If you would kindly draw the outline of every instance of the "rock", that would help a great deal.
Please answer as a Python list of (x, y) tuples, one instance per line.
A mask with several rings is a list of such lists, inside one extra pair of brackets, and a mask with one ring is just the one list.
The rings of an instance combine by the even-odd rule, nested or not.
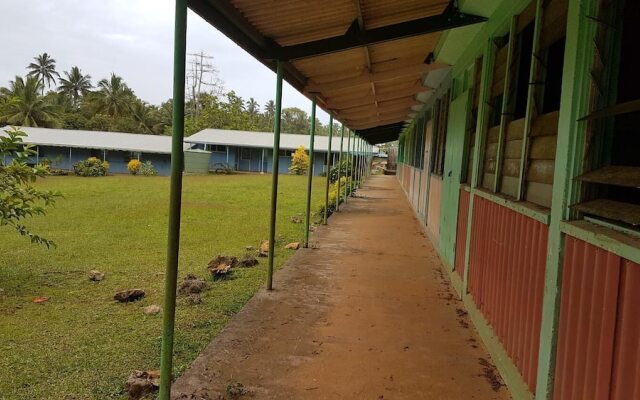
[(247, 251), (251, 251), (255, 250), (255, 247), (253, 246), (245, 246), (245, 250)]
[(144, 290), (140, 289), (131, 289), (127, 290), (118, 292), (114, 295), (114, 299), (120, 302), (131, 302), (139, 300), (143, 298), (146, 294)]
[(193, 294), (188, 295), (186, 299), (187, 304), (192, 305), (202, 304), (202, 299), (201, 294), (197, 293), (193, 293)]
[(155, 315), (161, 312), (162, 310), (162, 308), (158, 305), (157, 305), (153, 304), (155, 305), (150, 305), (146, 307), (143, 308), (143, 313), (146, 315)]
[(96, 282), (99, 282), (103, 280), (105, 275), (105, 274), (97, 270), (91, 270), (89, 273), (89, 280)]
[(194, 293), (200, 293), (206, 289), (207, 284), (204, 280), (200, 279), (196, 276), (189, 273), (184, 279), (178, 290), (180, 294), (186, 295)]
[(240, 259), (239, 264), (242, 267), (252, 267), (260, 263), (258, 261), (256, 258), (249, 254), (246, 254)]
[(213, 259), (209, 262), (208, 267), (209, 272), (211, 273), (214, 280), (222, 279), (229, 275), (232, 271), (232, 268), (238, 264), (238, 259), (234, 256), (230, 256), (218, 255)]
[(298, 250), (300, 246), (300, 243), (298, 242), (294, 242), (287, 244), (285, 247), (285, 249)]
[(301, 217), (297, 216), (292, 216), (290, 219), (292, 223), (294, 223), (299, 224), (303, 222)]
[(259, 251), (259, 256), (263, 257), (267, 257), (269, 252), (269, 241), (267, 240), (262, 240), (260, 244)]
[(138, 400), (154, 393), (159, 389), (160, 379), (160, 375), (159, 371), (135, 371), (130, 375), (125, 383), (125, 391), (127, 392), (129, 400)]

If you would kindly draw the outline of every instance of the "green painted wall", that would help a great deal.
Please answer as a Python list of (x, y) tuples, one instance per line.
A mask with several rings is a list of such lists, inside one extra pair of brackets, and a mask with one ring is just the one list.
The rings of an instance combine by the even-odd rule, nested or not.
[(453, 266), (454, 262), (459, 194), (459, 190), (462, 172), (468, 106), (470, 102), (470, 91), (466, 90), (450, 103), (446, 143), (444, 171), (443, 178), (443, 186), (440, 217), (439, 252), (449, 266)]

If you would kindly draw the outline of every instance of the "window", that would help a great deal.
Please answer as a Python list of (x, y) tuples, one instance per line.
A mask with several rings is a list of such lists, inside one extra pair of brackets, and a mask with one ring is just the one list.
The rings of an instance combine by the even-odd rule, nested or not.
[(576, 178), (583, 182), (582, 201), (572, 207), (594, 222), (603, 222), (640, 232), (640, 158), (637, 153), (640, 146), (640, 84), (637, 73), (640, 69), (640, 58), (637, 53), (637, 40), (640, 35), (640, 26), (635, 20), (640, 12), (640, 2), (632, 1), (613, 0), (600, 2), (597, 20), (602, 21), (598, 26), (594, 44), (596, 48), (591, 73), (591, 93), (590, 112), (585, 118), (587, 125), (585, 164), (585, 173)]
[(468, 114), (468, 119), (466, 138), (466, 144), (465, 148), (466, 154), (464, 155), (465, 163), (462, 173), (461, 182), (464, 183), (470, 183), (472, 174), (475, 143), (475, 137), (478, 119), (478, 112), (480, 92), (480, 87), (482, 71), (483, 57), (476, 58), (473, 68), (471, 92), (471, 108)]
[(139, 152), (126, 152), (124, 158), (124, 162), (127, 163), (132, 160), (135, 159), (140, 160), (141, 158), (141, 153)]
[(288, 150), (281, 150), (283, 149), (279, 150), (279, 156), (282, 157), (291, 157), (293, 153), (292, 151)]
[(90, 152), (90, 157), (94, 157), (100, 159), (102, 159), (104, 155), (103, 151), (98, 149), (91, 149)]
[(448, 121), (448, 112), (450, 96), (450, 92), (447, 92), (440, 98), (436, 100), (433, 110), (434, 136), (432, 143), (433, 145), (431, 171), (434, 175), (442, 176), (444, 171), (445, 150), (447, 125)]
[(241, 160), (251, 160), (251, 149), (249, 148), (241, 148), (240, 157)]
[(205, 150), (217, 153), (226, 153), (227, 149), (227, 147), (223, 145), (207, 144), (209, 145), (205, 145)]
[[(551, 0), (544, 3), (541, 14), (536, 17), (536, 1), (532, 1), (528, 7), (514, 19), (506, 44), (502, 36), (497, 41), (498, 50), (495, 58), (488, 124), (486, 135), (482, 184), (484, 188), (517, 200), (524, 200), (547, 208), (551, 206), (552, 190), (555, 166), (555, 156), (564, 54), (564, 47), (568, 2), (561, 0)], [(535, 18), (542, 18), (539, 22), (540, 32), (538, 36), (537, 53), (533, 55), (536, 23)]]

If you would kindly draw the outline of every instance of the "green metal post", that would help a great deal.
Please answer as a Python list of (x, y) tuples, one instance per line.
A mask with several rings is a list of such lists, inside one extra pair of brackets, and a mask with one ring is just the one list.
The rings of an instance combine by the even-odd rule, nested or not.
[(352, 163), (350, 150), (351, 142), (351, 131), (349, 128), (348, 132), (347, 143), (347, 149), (346, 153), (347, 163), (346, 174), (347, 180), (345, 183), (345, 198), (344, 200), (346, 204), (348, 199), (347, 199), (350, 194), (351, 184), (351, 161)]
[(314, 144), (315, 130), (316, 108), (316, 100), (315, 97), (312, 101), (312, 105), (310, 129), (309, 161), (307, 190), (306, 204), (305, 233), (303, 247), (308, 248), (309, 241), (310, 221), (311, 206), (312, 186), (313, 175), (314, 157)]
[(337, 179), (338, 181), (336, 199), (336, 211), (339, 212), (340, 201), (341, 195), (341, 180), (342, 174), (341, 170), (342, 160), (343, 148), (345, 128), (344, 124), (342, 124), (341, 129), (340, 147), (338, 167), (338, 175)]
[(172, 363), (174, 339), (177, 276), (179, 255), (182, 180), (184, 159), (183, 146), (184, 132), (185, 78), (186, 52), (187, 10), (186, 0), (176, 0), (175, 7), (174, 47), (173, 86), (172, 142), (170, 192), (167, 257), (165, 277), (163, 323), (163, 331), (162, 335), (159, 400), (170, 400), (172, 376)]
[(277, 68), (276, 94), (275, 105), (274, 128), (274, 139), (272, 159), (272, 190), (271, 195), (270, 218), (269, 243), (268, 264), (267, 289), (272, 290), (274, 263), (275, 240), (277, 207), (278, 182), (279, 166), (280, 135), (281, 127), (281, 110), (283, 71), (283, 65), (281, 61), (277, 61)]
[(359, 170), (360, 162), (360, 140), (357, 134), (355, 135), (354, 136), (354, 150), (355, 158), (354, 175), (354, 179), (356, 183), (356, 188), (360, 187), (359, 186), (360, 178)]
[(330, 178), (331, 174), (332, 154), (331, 147), (332, 143), (333, 129), (333, 115), (330, 115), (329, 124), (329, 128), (328, 147), (326, 163), (327, 167), (326, 170), (326, 178), (325, 199), (325, 203), (323, 219), (323, 224), (326, 225), (327, 223), (329, 203)]

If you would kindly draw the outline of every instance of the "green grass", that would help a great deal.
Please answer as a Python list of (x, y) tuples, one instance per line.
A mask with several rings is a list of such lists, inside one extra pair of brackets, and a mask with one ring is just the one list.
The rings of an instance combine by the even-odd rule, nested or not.
[[(110, 176), (103, 178), (49, 177), (38, 186), (61, 191), (65, 196), (48, 215), (28, 221), (28, 226), (35, 232), (55, 241), (59, 247), (51, 250), (32, 244), (7, 228), (0, 229), (0, 342), (0, 399), (123, 399), (123, 382), (134, 369), (159, 369), (162, 316), (144, 316), (143, 307), (152, 304), (162, 305), (164, 272), (166, 256), (167, 214), (169, 180), (165, 177)], [(201, 277), (207, 276), (206, 265), (217, 254), (243, 255), (247, 245), (257, 246), (268, 234), (271, 181), (269, 176), (186, 176), (184, 182), (181, 249), (179, 278), (191, 272)], [(174, 374), (179, 375), (266, 280), (266, 258), (261, 258), (259, 266), (249, 269), (238, 269), (231, 280), (211, 283), (201, 305), (187, 305), (184, 299), (178, 298)], [(306, 177), (280, 176), (276, 262), (280, 266), (293, 252), (281, 248), (288, 242), (302, 240), (304, 225), (290, 222), (290, 217), (305, 211)], [(143, 300), (130, 304), (117, 304), (112, 298), (115, 291), (140, 287), (148, 293)], [(324, 179), (315, 179), (312, 209), (317, 210), (323, 201)], [(102, 283), (90, 283), (87, 274), (93, 268), (107, 273)], [(35, 296), (46, 296), (51, 299), (41, 306), (31, 302)]]

